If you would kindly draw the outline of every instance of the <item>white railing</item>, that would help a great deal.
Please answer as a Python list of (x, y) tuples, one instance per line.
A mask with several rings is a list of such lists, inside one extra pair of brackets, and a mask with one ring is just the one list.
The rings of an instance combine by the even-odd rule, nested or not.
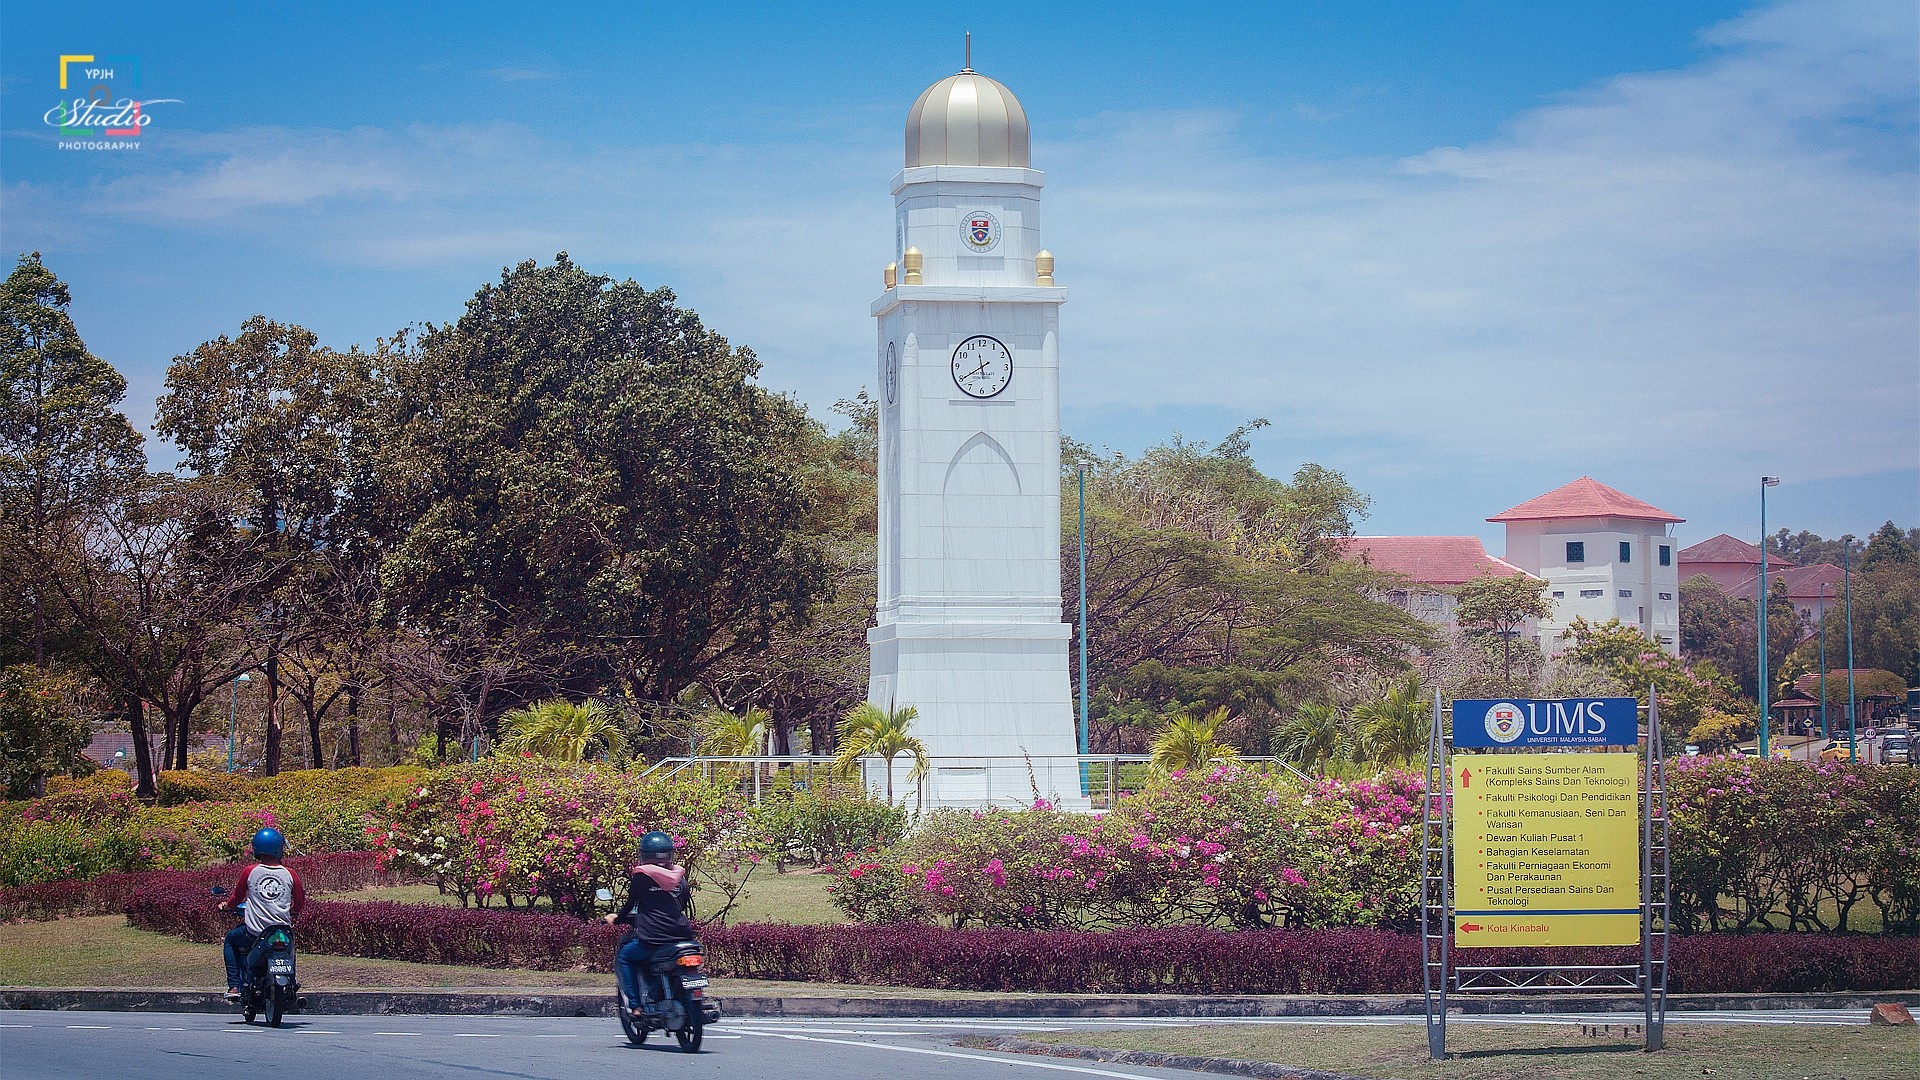
[[(860, 758), (852, 770), (841, 770), (835, 757), (818, 755), (768, 755), (704, 756), (661, 758), (646, 769), (643, 778), (665, 781), (692, 771), (711, 783), (722, 776), (738, 784), (752, 805), (760, 805), (768, 786), (787, 772), (797, 788), (810, 789), (820, 780), (859, 775), (865, 787), (882, 787), (867, 779), (866, 769), (884, 770), (887, 766), (877, 757)], [(1079, 794), (1096, 809), (1111, 809), (1122, 793), (1137, 789), (1146, 780), (1152, 766), (1149, 754), (1089, 754), (1068, 756), (996, 755), (928, 756), (927, 776), (945, 767), (1017, 769), (1038, 775), (1051, 775), (1051, 768), (1077, 768), (1080, 776)], [(1232, 759), (1233, 764), (1284, 772), (1306, 783), (1315, 779), (1282, 759), (1266, 756), (1245, 756)], [(926, 775), (921, 776), (912, 789), (920, 805), (927, 803)], [(893, 767), (910, 766), (912, 758), (901, 755), (892, 760)]]

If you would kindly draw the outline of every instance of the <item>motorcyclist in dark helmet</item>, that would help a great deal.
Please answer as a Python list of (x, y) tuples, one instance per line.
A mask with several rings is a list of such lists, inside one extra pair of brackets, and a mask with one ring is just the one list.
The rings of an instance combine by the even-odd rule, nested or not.
[(618, 911), (604, 917), (608, 923), (631, 926), (631, 934), (616, 954), (616, 971), (626, 1000), (634, 1016), (642, 1016), (649, 1007), (650, 980), (645, 979), (646, 964), (661, 947), (693, 939), (694, 930), (685, 913), (691, 896), (685, 868), (674, 861), (674, 839), (666, 832), (652, 831), (641, 838), (639, 860), (631, 869), (626, 900)]
[(245, 921), (226, 935), (223, 944), (228, 983), (225, 997), (230, 1002), (239, 1000), (239, 988), (247, 973), (261, 965), (262, 959), (256, 948), (262, 936), (273, 926), (291, 926), (304, 907), (305, 899), (304, 887), (297, 874), (282, 864), (286, 844), (284, 836), (275, 828), (265, 827), (255, 833), (251, 846), (256, 862), (245, 866), (230, 897), (217, 906), (225, 911), (237, 904), (245, 904)]

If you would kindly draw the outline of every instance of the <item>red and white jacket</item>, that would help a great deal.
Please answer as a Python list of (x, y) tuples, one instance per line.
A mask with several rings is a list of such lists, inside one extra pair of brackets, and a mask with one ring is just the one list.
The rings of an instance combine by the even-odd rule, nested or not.
[(304, 888), (298, 876), (283, 865), (252, 864), (245, 868), (233, 893), (236, 901), (245, 900), (245, 925), (253, 935), (260, 935), (273, 925), (291, 925), (305, 905)]

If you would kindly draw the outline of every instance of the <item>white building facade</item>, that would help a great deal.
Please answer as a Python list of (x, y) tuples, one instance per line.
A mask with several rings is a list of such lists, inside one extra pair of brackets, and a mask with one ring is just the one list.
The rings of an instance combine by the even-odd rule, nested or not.
[(1067, 652), (1071, 626), (1062, 621), (1060, 554), (1059, 311), (1067, 295), (1052, 284), (1052, 256), (1041, 248), (1039, 210), (1043, 176), (1030, 168), (1025, 110), (1004, 86), (969, 69), (936, 83), (921, 95), (908, 117), (905, 168), (893, 180), (896, 245), (884, 292), (871, 306), (877, 322), (877, 382), (880, 388), (878, 602), (871, 647), (870, 701), (919, 710), (911, 729), (937, 761), (924, 787), (927, 805), (1027, 804), (1037, 796), (1083, 807)]
[(1539, 622), (1540, 643), (1551, 654), (1575, 617), (1601, 623), (1613, 619), (1639, 630), (1672, 654), (1678, 654), (1679, 616), (1678, 596), (1679, 570), (1673, 527), (1684, 520), (1584, 476), (1574, 482), (1486, 520), (1506, 525), (1506, 561), (1549, 582), (1550, 615)]

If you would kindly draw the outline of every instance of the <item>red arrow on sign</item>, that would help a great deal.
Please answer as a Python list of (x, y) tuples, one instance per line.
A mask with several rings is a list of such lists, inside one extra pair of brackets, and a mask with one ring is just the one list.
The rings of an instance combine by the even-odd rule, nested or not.
[(1477, 924), (1468, 923), (1464, 923), (1459, 926), (1460, 933), (1468, 933), (1484, 929), (1485, 928)]
[(1470, 786), (1470, 781), (1471, 773), (1469, 769), (1463, 767), (1461, 774), (1461, 787), (1466, 788)]

